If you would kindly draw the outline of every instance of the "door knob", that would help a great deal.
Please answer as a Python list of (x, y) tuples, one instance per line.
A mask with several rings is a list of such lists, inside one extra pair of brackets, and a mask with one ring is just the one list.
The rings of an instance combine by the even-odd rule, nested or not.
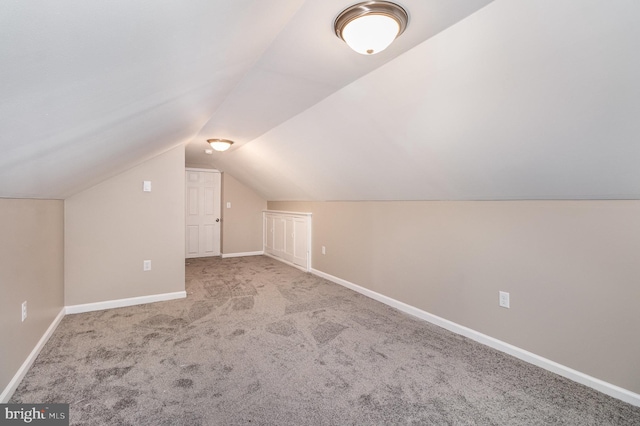
[(219, 222), (221, 220), (218, 218), (217, 217), (216, 222)]

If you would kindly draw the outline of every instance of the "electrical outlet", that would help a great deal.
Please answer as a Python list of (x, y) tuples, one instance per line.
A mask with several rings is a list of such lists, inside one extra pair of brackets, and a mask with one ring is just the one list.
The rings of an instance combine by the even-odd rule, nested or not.
[(143, 271), (150, 271), (151, 269), (151, 260), (144, 260), (143, 263)]
[(324, 246), (323, 245), (321, 249), (322, 255), (325, 255), (326, 253), (326, 247)]
[(499, 291), (499, 306), (506, 308), (510, 308), (510, 296), (508, 292)]
[(22, 315), (21, 313), (22, 322), (24, 322), (27, 317), (27, 301), (24, 301), (22, 304), (22, 310), (21, 308)]
[(229, 209), (231, 208), (231, 202), (227, 202), (226, 204), (226, 208)]
[(151, 192), (151, 181), (143, 181), (143, 191), (146, 192)]

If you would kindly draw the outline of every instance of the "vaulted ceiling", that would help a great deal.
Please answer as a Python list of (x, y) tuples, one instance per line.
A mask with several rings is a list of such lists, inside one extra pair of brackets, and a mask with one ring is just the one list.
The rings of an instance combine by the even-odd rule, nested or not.
[[(182, 0), (157, 2), (149, 0), (45, 1), (6, 0), (0, 18), (0, 197), (64, 198), (182, 143), (185, 147), (188, 165), (214, 167), (229, 173), (270, 200), (559, 199), (640, 198), (640, 55), (636, 52), (640, 33), (640, 3), (632, 0), (491, 1), (487, 0), (399, 0), (411, 15), (408, 30), (386, 51), (368, 58), (354, 53), (331, 32), (336, 15), (355, 0)], [(228, 152), (205, 155), (206, 138), (225, 137), (237, 142)]]

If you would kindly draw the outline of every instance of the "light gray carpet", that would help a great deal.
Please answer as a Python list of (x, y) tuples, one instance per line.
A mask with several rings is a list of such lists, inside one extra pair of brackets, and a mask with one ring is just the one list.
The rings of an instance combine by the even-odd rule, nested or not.
[(70, 402), (71, 424), (100, 425), (361, 425), (414, 424), (443, 425), (524, 425), (547, 424), (594, 425), (640, 425), (640, 409), (622, 402), (414, 318), (344, 288), (266, 257), (221, 259), (217, 258), (189, 260), (187, 267), (187, 299), (105, 311), (66, 316), (15, 393), (11, 402)]

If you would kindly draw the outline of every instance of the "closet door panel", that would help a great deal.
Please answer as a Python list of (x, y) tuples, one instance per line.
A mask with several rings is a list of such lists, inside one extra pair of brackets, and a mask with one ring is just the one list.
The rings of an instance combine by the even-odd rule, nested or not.
[(304, 213), (295, 213), (271, 211), (264, 211), (264, 228), (263, 243), (264, 253), (290, 264), (298, 267), (306, 271), (310, 269), (310, 242), (311, 215)]
[(308, 250), (307, 231), (307, 221), (304, 219), (296, 219), (293, 223), (293, 233), (295, 236), (293, 250), (293, 263), (300, 266), (307, 267)]

